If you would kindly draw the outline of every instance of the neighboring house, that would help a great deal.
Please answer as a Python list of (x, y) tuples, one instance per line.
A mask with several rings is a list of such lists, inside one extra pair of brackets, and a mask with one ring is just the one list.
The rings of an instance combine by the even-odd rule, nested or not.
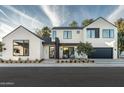
[(42, 39), (35, 34), (28, 30), (22, 26), (20, 26), (12, 32), (6, 36), (4, 38), (3, 36), (4, 50), (2, 54), (4, 60), (5, 59), (12, 59), (16, 60), (19, 58), (26, 59), (28, 58), (33, 60), (36, 59), (40, 59), (45, 58), (43, 59), (58, 58), (73, 58), (73, 57), (77, 58), (81, 57), (77, 54), (77, 44), (79, 44), (81, 42), (87, 42), (91, 43), (94, 48), (94, 52), (89, 55), (89, 58), (110, 58), (117, 59), (117, 30), (116, 26), (101, 17), (99, 17), (93, 22), (87, 26), (83, 27), (53, 27), (52, 29), (51, 38), (42, 38)]

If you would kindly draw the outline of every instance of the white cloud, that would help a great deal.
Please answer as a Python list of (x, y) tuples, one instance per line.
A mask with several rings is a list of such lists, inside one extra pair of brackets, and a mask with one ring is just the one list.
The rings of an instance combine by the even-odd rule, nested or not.
[(0, 22), (0, 42), (2, 40), (2, 36), (3, 37), (14, 29), (14, 28), (4, 23)]
[(117, 10), (116, 8), (115, 11), (110, 14), (107, 18), (109, 21), (114, 22), (119, 18), (123, 15), (121, 14), (124, 14), (124, 6), (123, 5), (119, 5), (121, 6), (118, 6)]
[[(34, 18), (18, 10), (11, 6), (2, 6), (10, 10), (19, 15), (20, 15), (20, 22), (15, 21), (17, 22), (13, 22), (17, 25), (23, 25), (27, 27), (31, 27), (33, 29), (35, 27), (39, 27), (43, 26), (43, 23), (42, 23)], [(26, 22), (26, 23), (25, 24), (25, 22)], [(35, 25), (35, 26), (34, 27), (34, 25)]]
[(50, 20), (53, 26), (59, 26), (61, 23), (59, 16), (56, 12), (56, 7), (54, 7), (56, 6), (52, 7), (46, 5), (42, 5), (44, 6), (41, 6), (42, 11), (43, 10)]

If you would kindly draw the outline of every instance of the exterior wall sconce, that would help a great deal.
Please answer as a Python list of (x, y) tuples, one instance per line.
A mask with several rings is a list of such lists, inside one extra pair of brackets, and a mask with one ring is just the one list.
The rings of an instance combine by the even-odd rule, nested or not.
[(3, 50), (6, 50), (6, 48), (3, 48)]

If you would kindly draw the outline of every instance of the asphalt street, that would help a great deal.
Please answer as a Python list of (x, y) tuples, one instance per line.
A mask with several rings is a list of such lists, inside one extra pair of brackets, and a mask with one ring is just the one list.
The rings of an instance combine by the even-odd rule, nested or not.
[(0, 86), (3, 87), (7, 86), (14, 87), (124, 87), (124, 67), (0, 67)]

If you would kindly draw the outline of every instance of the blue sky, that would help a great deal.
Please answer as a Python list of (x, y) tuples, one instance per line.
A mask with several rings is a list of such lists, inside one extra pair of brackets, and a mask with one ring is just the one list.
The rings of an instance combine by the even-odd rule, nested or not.
[(2, 6), (1, 4), (0, 9), (0, 39), (7, 34), (20, 25), (22, 25), (26, 27), (34, 32), (36, 28), (42, 28), (43, 26), (47, 26), (51, 27), (56, 26), (68, 26), (69, 23), (73, 20), (77, 21), (80, 27), (82, 21), (87, 18), (91, 18), (95, 19), (100, 16), (105, 18), (111, 22), (113, 22), (119, 18), (122, 17), (123, 19), (124, 15), (124, 6), (106, 5), (88, 5), (70, 5), (66, 6), (68, 5), (63, 6), (55, 5), (54, 6), (36, 5), (28, 6), (30, 5), (24, 6), (25, 5), (17, 6)]

